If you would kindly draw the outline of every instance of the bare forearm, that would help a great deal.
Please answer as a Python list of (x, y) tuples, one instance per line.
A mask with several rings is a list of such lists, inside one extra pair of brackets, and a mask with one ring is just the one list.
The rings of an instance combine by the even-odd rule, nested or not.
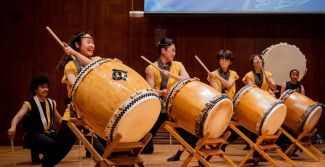
[(210, 84), (213, 88), (218, 89), (218, 87), (215, 81), (213, 79), (212, 81), (211, 79)]
[(227, 88), (231, 87), (233, 83), (233, 79), (231, 78), (228, 79), (230, 80), (225, 80), (225, 79), (218, 75), (217, 77), (219, 78), (216, 78), (220, 81), (223, 86)]
[(14, 131), (15, 131), (18, 123), (20, 122), (21, 118), (18, 116), (16, 116), (12, 119), (11, 124), (11, 128), (10, 129)]
[(170, 77), (174, 79), (180, 81), (178, 80), (182, 80), (190, 77), (186, 76), (183, 76), (171, 75)]
[(91, 63), (93, 61), (91, 60), (78, 52), (77, 51), (74, 55), (78, 60), (79, 62), (85, 66)]

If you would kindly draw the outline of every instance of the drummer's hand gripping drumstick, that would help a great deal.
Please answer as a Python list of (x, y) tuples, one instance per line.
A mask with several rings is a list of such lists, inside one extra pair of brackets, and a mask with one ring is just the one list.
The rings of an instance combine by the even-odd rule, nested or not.
[[(208, 74), (211, 74), (210, 70), (207, 68), (200, 58), (196, 55), (195, 56), (196, 60), (200, 63), (201, 66), (205, 69)], [(214, 88), (218, 89), (218, 86), (212, 78), (213, 83), (214, 81), (213, 86)]]
[[(151, 65), (157, 69), (161, 72), (165, 74), (165, 70), (162, 69), (157, 66), (145, 57), (143, 56), (141, 56), (141, 58)], [(171, 77), (175, 78), (177, 76), (174, 76), (174, 75), (170, 73)]]
[[(46, 27), (46, 28), (48, 31), (52, 36), (61, 46), (62, 47), (64, 48), (66, 46), (64, 44), (52, 30), (47, 26)], [(77, 59), (75, 57), (71, 55), (72, 58), (75, 59)]]
[(13, 165), (15, 167), (15, 158), (14, 147), (14, 143), (13, 138), (10, 139), (11, 141), (12, 157)]

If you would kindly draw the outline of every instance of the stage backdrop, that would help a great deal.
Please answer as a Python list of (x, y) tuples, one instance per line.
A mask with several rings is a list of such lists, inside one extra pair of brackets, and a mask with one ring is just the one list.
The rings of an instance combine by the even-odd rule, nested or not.
[[(308, 72), (302, 81), (305, 87), (307, 96), (319, 102), (325, 102), (325, 74), (323, 69), (325, 65), (324, 51), (325, 47), (325, 15), (283, 15), (279, 14), (267, 15), (254, 14), (182, 15), (147, 15), (142, 18), (131, 18), (128, 13), (131, 8), (135, 10), (143, 10), (144, 5), (142, 0), (135, 0), (133, 6), (130, 0), (95, 1), (91, 0), (71, 0), (67, 1), (59, 0), (13, 0), (4, 1), (0, 7), (1, 30), (1, 59), (0, 63), (2, 74), (0, 107), (1, 105), (0, 130), (1, 138), (0, 145), (9, 145), (10, 143), (7, 137), (7, 132), (12, 118), (20, 108), (23, 101), (32, 97), (29, 88), (29, 82), (32, 77), (39, 74), (46, 74), (51, 78), (50, 91), (50, 97), (57, 101), (59, 112), (63, 113), (65, 109), (63, 102), (67, 94), (65, 86), (61, 84), (62, 71), (56, 70), (56, 66), (62, 55), (63, 51), (47, 32), (44, 26), (50, 26), (63, 41), (68, 41), (77, 31), (88, 30), (94, 34), (96, 47), (96, 55), (104, 57), (116, 57), (143, 75), (146, 64), (139, 56), (143, 55), (152, 60), (158, 59), (156, 45), (159, 39), (165, 36), (175, 39), (177, 50), (176, 60), (182, 61), (191, 77), (197, 77), (206, 82), (206, 73), (195, 60), (193, 55), (197, 54), (211, 70), (216, 68), (216, 52), (224, 48), (229, 49), (235, 54), (235, 60), (231, 68), (237, 72), (241, 78), (250, 69), (248, 60), (252, 53), (260, 53), (269, 46), (280, 42), (286, 42), (296, 45), (306, 55)], [(17, 145), (22, 143), (23, 128), (19, 124), (15, 141)], [(325, 119), (324, 114), (318, 126), (320, 132), (325, 132)], [(238, 89), (243, 86), (242, 82), (237, 80)]]

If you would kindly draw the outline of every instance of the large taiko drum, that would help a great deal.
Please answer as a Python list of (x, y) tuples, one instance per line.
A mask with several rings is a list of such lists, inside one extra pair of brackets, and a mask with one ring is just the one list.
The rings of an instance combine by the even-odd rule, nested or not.
[(176, 83), (170, 90), (166, 100), (167, 106), (167, 110), (171, 120), (175, 121), (178, 125), (199, 138), (203, 137), (207, 137), (207, 133), (209, 133), (209, 137), (216, 138), (220, 136), (225, 130), (230, 122), (233, 112), (233, 108), (232, 101), (225, 96), (220, 93), (216, 90), (208, 85), (201, 82), (195, 79), (185, 79)]
[(273, 45), (265, 49), (262, 54), (265, 63), (264, 66), (265, 70), (269, 71), (273, 74), (272, 76), (275, 81), (277, 85), (281, 85), (288, 80), (289, 74), (289, 72), (293, 69), (297, 69), (300, 73), (299, 78), (299, 82), (303, 77), (307, 70), (306, 65), (307, 60), (306, 59), (304, 55), (300, 50), (299, 48), (294, 45), (292, 45), (285, 43), (278, 43), (280, 44)]
[(96, 134), (105, 139), (112, 141), (117, 133), (122, 135), (121, 142), (134, 142), (138, 141), (148, 133), (156, 121), (159, 115), (161, 109), (161, 105), (157, 94), (150, 87), (144, 79), (135, 71), (118, 61), (110, 59), (99, 59), (85, 67), (79, 74), (72, 88), (72, 97), (75, 109), (84, 122), (93, 129)]
[(320, 118), (322, 113), (322, 109), (320, 104), (301, 94), (295, 91), (291, 90), (287, 90), (281, 95), (280, 100), (282, 100), (287, 107), (288, 112), (285, 120), (283, 124), (288, 128), (291, 130), (296, 133), (300, 133), (304, 131), (309, 132), (314, 128)]
[(262, 134), (272, 135), (280, 128), (285, 118), (287, 109), (285, 105), (279, 100), (274, 97), (267, 92), (255, 86), (245, 86), (238, 91), (233, 100), (234, 104), (234, 110), (235, 112), (234, 117), (239, 123), (252, 132), (258, 135), (264, 135)]

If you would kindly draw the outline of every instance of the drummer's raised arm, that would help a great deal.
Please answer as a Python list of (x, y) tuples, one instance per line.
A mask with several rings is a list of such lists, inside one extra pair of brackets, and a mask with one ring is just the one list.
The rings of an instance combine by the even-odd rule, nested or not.
[(184, 79), (189, 78), (189, 75), (186, 70), (183, 64), (180, 64), (180, 71), (178, 76), (176, 75), (172, 75), (168, 76), (171, 77), (177, 80), (181, 80)]
[(187, 72), (183, 64), (180, 64), (180, 68), (179, 75), (172, 74), (170, 71), (166, 71), (162, 72), (165, 73), (163, 74), (170, 78), (172, 78), (178, 81), (184, 79), (189, 78), (189, 74)]
[(185, 68), (183, 64), (181, 64), (180, 67), (180, 75), (182, 78), (181, 79), (189, 78), (189, 75)]
[(63, 48), (64, 51), (67, 55), (76, 57), (79, 62), (83, 65), (85, 66), (91, 63), (92, 61), (92, 60), (81, 54), (70, 47), (67, 43), (63, 42), (64, 45)]

